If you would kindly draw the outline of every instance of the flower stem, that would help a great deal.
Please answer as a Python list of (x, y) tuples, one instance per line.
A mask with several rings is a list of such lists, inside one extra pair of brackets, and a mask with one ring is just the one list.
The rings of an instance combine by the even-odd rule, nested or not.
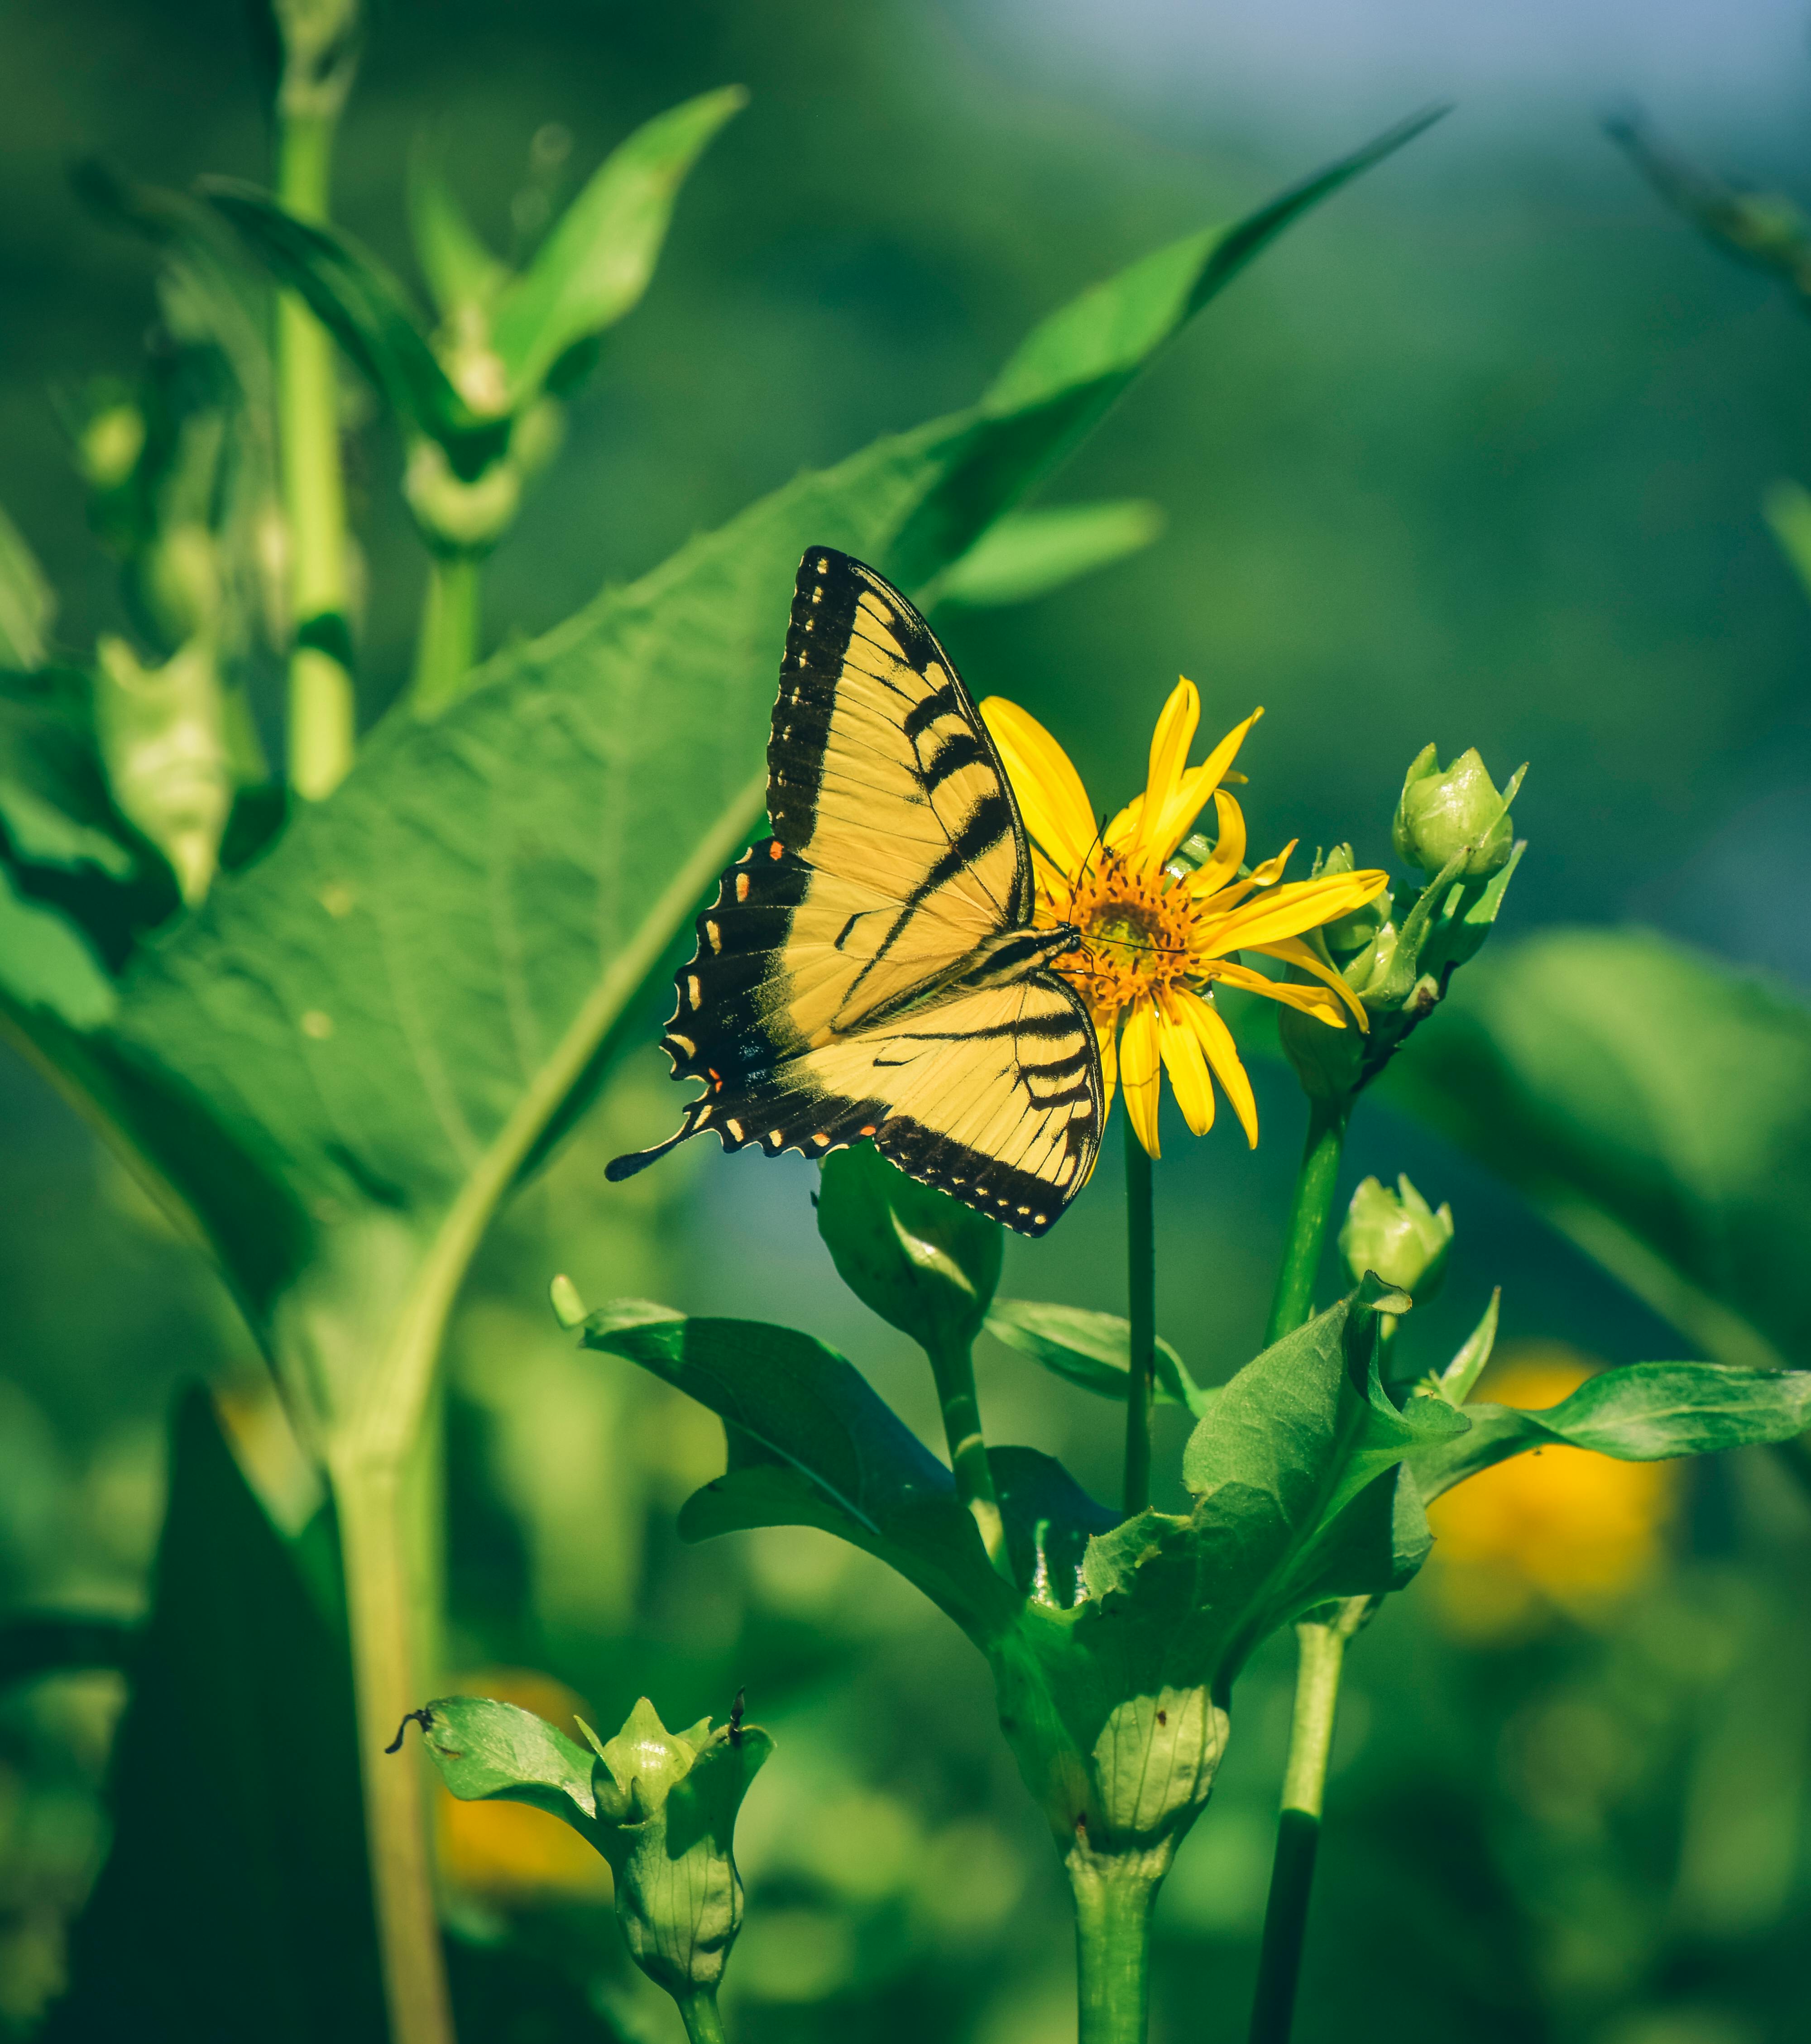
[(997, 1571), (1010, 1582), (1012, 1575), (1003, 1523), (993, 1481), (980, 1417), (971, 1347), (953, 1343), (946, 1347), (928, 1349), (940, 1402), (952, 1468), (958, 1493), (975, 1520), (989, 1558)]
[(1287, 1224), (1283, 1253), (1265, 1339), (1267, 1347), (1312, 1317), (1313, 1289), (1333, 1205), (1350, 1111), (1349, 1100), (1333, 1101), (1311, 1097), (1309, 1126)]
[[(352, 764), (355, 741), (355, 704), (347, 608), (345, 513), (333, 340), (298, 296), (286, 290), (278, 299), (275, 340), (276, 398), (293, 631), (289, 663), (288, 775), (299, 794), (320, 800), (332, 792)], [(310, 221), (327, 218), (332, 148), (337, 118), (331, 112), (286, 110), (279, 105), (277, 192), (287, 210)]]
[(479, 562), (475, 555), (432, 555), (419, 634), (412, 693), (415, 709), (425, 716), (436, 714), (458, 694), (463, 681), (477, 659), (480, 618)]
[(685, 2028), (689, 2044), (725, 2044), (725, 2035), (714, 1992), (701, 1990), (691, 1995), (675, 1999)]
[(1159, 1883), (1142, 1872), (1103, 1869), (1098, 1862), (1071, 1855), (1067, 1862), (1077, 1919), (1079, 2044), (1145, 2044), (1148, 2019), (1148, 1965), (1152, 1917)]
[(1129, 1112), (1124, 1118), (1128, 1251), (1129, 1349), (1123, 1507), (1129, 1518), (1149, 1504), (1151, 1454), (1150, 1418), (1154, 1385), (1155, 1320), (1155, 1271), (1152, 1159), (1137, 1136)]
[(1262, 1940), (1258, 1977), (1249, 2032), (1250, 2044), (1287, 2044), (1293, 2020), (1321, 1818), (1323, 1797), (1346, 1642), (1365, 1616), (1368, 1599), (1344, 1600), (1330, 1622), (1307, 1620), (1298, 1624), (1298, 1670), (1276, 1847)]

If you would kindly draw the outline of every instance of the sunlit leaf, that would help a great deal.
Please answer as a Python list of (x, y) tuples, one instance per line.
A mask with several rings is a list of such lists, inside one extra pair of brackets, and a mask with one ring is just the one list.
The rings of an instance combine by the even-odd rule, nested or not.
[(0, 667), (31, 670), (42, 666), (47, 656), (47, 636), (56, 613), (56, 597), (28, 543), (4, 510), (0, 509)]
[(538, 391), (548, 371), (570, 348), (620, 320), (643, 296), (656, 266), (679, 188), (702, 151), (726, 121), (748, 102), (741, 86), (729, 86), (700, 96), (651, 119), (617, 148), (568, 207), (526, 271), (502, 293), (495, 308), (491, 337), (518, 399)]
[(1157, 505), (1140, 499), (1041, 508), (1000, 517), (933, 585), (936, 603), (977, 608), (1020, 604), (1044, 595), (1078, 578), (1128, 557), (1153, 543), (1163, 530), (1163, 515)]

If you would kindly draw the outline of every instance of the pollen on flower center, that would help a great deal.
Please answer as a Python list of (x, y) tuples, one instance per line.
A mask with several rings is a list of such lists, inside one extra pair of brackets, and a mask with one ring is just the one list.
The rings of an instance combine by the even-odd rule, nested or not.
[(1190, 943), (1196, 918), (1194, 906), (1185, 890), (1171, 885), (1166, 875), (1140, 874), (1118, 855), (1109, 852), (1099, 864), (1074, 877), (1066, 903), (1059, 899), (1051, 905), (1082, 933), (1083, 957), (1079, 970), (1089, 975), (1090, 998), (1101, 1008), (1121, 1007), (1200, 970)]

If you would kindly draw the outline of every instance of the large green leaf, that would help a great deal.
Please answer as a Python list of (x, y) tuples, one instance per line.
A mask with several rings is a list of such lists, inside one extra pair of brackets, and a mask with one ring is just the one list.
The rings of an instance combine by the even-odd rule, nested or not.
[(1482, 1469), (1525, 1451), (1556, 1443), (1586, 1449), (1621, 1460), (1653, 1461), (1789, 1439), (1811, 1425), (1811, 1372), (1760, 1373), (1713, 1363), (1640, 1363), (1601, 1372), (1550, 1409), (1528, 1411), (1482, 1403), (1464, 1408), (1471, 1431), (1417, 1449), (1409, 1458), (1418, 1489), (1428, 1500)]
[(1811, 1354), (1811, 1010), (1782, 988), (1645, 932), (1556, 930), (1482, 957), (1456, 978), (1436, 1028), (1421, 1032), (1386, 1082), (1394, 1095), (1511, 1181), (1544, 1216), (1707, 1353), (1724, 1364), (1776, 1369)]
[(1164, 517), (1157, 505), (1140, 499), (1041, 507), (1002, 517), (935, 584), (935, 601), (940, 605), (979, 608), (1017, 605), (1044, 595), (1081, 576), (1127, 558), (1153, 543), (1163, 531)]
[[(1190, 248), (1188, 287), (1169, 258), (1167, 313), (1153, 302), (1147, 263), (1048, 322), (982, 409), (882, 441), (829, 472), (805, 475), (537, 641), (498, 656), (435, 724), (393, 716), (330, 801), (306, 807), (257, 866), (217, 883), (202, 911), (136, 966), (117, 1034), (76, 1054), (83, 1085), (97, 1092), (219, 1244), (254, 1322), (283, 1354), (295, 1390), (330, 1438), (356, 1434), (363, 1453), (399, 1453), (425, 1395), (441, 1316), (495, 1204), (599, 1076), (627, 1006), (758, 815), (775, 659), (798, 555), (814, 540), (889, 563), (907, 522), (952, 485), (967, 512), (936, 521), (953, 547), (1048, 463), (1226, 272), (1225, 249), (1248, 249), (1309, 202), (1298, 195)], [(928, 573), (945, 559), (920, 532), (913, 548)], [(40, 1043), (47, 1058), (71, 1056), (60, 1039)], [(1374, 151), (1314, 186), (1329, 190)]]
[(152, 2044), (254, 2037), (278, 2044), (383, 2044), (387, 2036), (372, 1923), (346, 1645), (341, 1626), (317, 1605), (294, 1550), (271, 1527), (235, 1465), (205, 1393), (186, 1396), (175, 1416), (169, 1511), (158, 1555), (154, 1610), (133, 1657), (131, 1699), (113, 1751), (110, 1792), (114, 1835), (109, 1858), (72, 1938), (71, 1987), (41, 2034), (56, 2044), (130, 2037)]
[[(1053, 1374), (1094, 1394), (1124, 1402), (1129, 1393), (1130, 1326), (1122, 1316), (1048, 1302), (994, 1299), (986, 1314), (986, 1330), (1002, 1343), (1038, 1362)], [(1204, 1416), (1217, 1393), (1197, 1385), (1175, 1348), (1159, 1335), (1155, 1341), (1155, 1392), (1158, 1400), (1184, 1407), (1198, 1418)]]
[(651, 119), (616, 149), (568, 207), (526, 271), (503, 290), (496, 302), (492, 338), (517, 402), (536, 393), (552, 367), (568, 349), (620, 320), (644, 294), (656, 266), (679, 187), (706, 147), (729, 119), (748, 103), (745, 89), (730, 86), (699, 96)]
[(951, 1472), (915, 1438), (846, 1359), (806, 1334), (762, 1323), (682, 1317), (625, 1319), (607, 1308), (586, 1322), (584, 1344), (638, 1362), (721, 1416), (731, 1450), (729, 1471), (690, 1500), (679, 1520), (682, 1535), (694, 1540), (763, 1524), (818, 1526), (886, 1560), (977, 1638), (988, 1638), (1009, 1613), (1011, 1597), (990, 1565), (971, 1514), (958, 1499)]

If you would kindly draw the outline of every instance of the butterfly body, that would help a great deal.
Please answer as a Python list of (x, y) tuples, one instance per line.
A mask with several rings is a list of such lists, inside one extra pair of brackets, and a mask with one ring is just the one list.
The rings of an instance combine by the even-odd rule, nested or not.
[(706, 1085), (669, 1142), (612, 1162), (609, 1176), (627, 1177), (692, 1135), (713, 1129), (731, 1150), (750, 1143), (816, 1155), (868, 1138), (899, 1167), (1026, 1233), (1042, 1233), (1086, 1181), (1098, 1151), (1104, 1105), (1098, 1049), (1085, 1007), (1051, 967), (1079, 942), (1075, 930), (1032, 927), (1032, 876), (1024, 828), (998, 752), (954, 667), (917, 610), (870, 568), (829, 548), (812, 548), (800, 567), (770, 738), (768, 806), (774, 829), (724, 874), (715, 901), (697, 918), (697, 954), (676, 976), (677, 1005), (663, 1041), (677, 1077)]

